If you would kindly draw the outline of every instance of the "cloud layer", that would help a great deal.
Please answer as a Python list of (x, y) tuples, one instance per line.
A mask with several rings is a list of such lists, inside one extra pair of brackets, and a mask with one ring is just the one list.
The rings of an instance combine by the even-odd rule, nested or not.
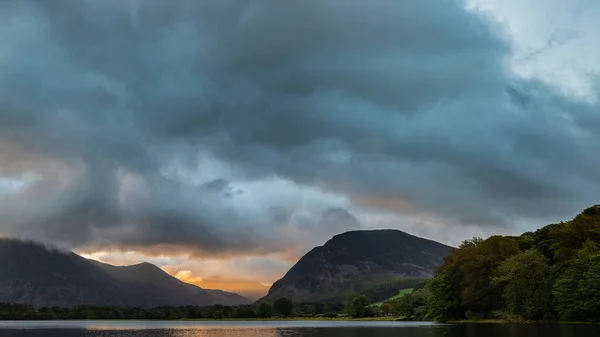
[(381, 0), (375, 4), (357, 0), (253, 1), (232, 0), (198, 1), (64, 1), (1, 2), (0, 8), (0, 112), (0, 234), (40, 239), (85, 250), (136, 249), (152, 254), (187, 253), (200, 256), (282, 255), (290, 258), (344, 230), (388, 226), (412, 229), (427, 236), (454, 244), (458, 238), (443, 233), (462, 228), (518, 230), (569, 216), (597, 201), (600, 182), (600, 118), (597, 101), (570, 96), (544, 81), (516, 76), (509, 63), (514, 51), (507, 30), (481, 13), (466, 10), (461, 0)]

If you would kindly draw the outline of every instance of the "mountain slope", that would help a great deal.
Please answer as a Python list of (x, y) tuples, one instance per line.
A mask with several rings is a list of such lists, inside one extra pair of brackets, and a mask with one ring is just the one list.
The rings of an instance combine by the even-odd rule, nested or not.
[(246, 299), (236, 294), (204, 289), (180, 281), (164, 272), (160, 268), (147, 263), (131, 266), (117, 267), (85, 259), (73, 253), (66, 253), (50, 249), (40, 244), (9, 239), (0, 239), (0, 302), (22, 303), (38, 307), (45, 306), (69, 307), (82, 304), (148, 307), (167, 305), (210, 305), (217, 304), (232, 305), (249, 303)]
[(129, 300), (128, 296), (124, 296), (123, 286), (99, 268), (73, 253), (67, 254), (57, 251), (52, 251), (39, 244), (29, 243), (6, 239), (0, 239), (0, 302), (6, 302), (31, 304), (37, 306), (71, 306), (77, 304), (87, 303), (101, 305), (125, 305)]
[(313, 249), (299, 260), (282, 279), (274, 283), (269, 292), (261, 301), (272, 301), (280, 297), (286, 297), (298, 302), (333, 300), (342, 300), (358, 292), (364, 292), (374, 287), (397, 287), (396, 291), (402, 287), (409, 288), (420, 279), (430, 277), (435, 266), (439, 264), (452, 248), (437, 242), (413, 236), (398, 230), (370, 230), (368, 231), (352, 231), (335, 236), (324, 245)]
[(167, 305), (180, 306), (189, 305), (191, 301), (198, 303), (233, 305), (248, 304), (249, 300), (237, 294), (218, 290), (213, 290), (203, 289), (197, 286), (183, 282), (176, 278), (168, 274), (161, 269), (149, 263), (144, 263), (128, 266), (115, 266), (94, 261), (91, 261), (99, 266), (114, 278), (125, 284), (131, 285), (132, 291), (136, 298), (140, 299), (140, 306), (149, 307), (161, 305)]

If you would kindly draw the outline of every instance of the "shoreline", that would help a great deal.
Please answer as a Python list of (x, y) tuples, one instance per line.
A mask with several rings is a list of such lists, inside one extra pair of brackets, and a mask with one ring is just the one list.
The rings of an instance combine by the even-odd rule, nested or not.
[(391, 317), (373, 317), (359, 318), (343, 317), (333, 318), (311, 317), (290, 317), (286, 318), (282, 317), (273, 317), (269, 318), (225, 318), (221, 319), (205, 318), (194, 318), (172, 319), (133, 319), (107, 318), (80, 318), (58, 319), (0, 319), (0, 322), (12, 321), (16, 322), (21, 321), (37, 321), (41, 322), (60, 321), (112, 321), (116, 322), (123, 321), (142, 321), (151, 322), (155, 321), (160, 322), (220, 322), (252, 322), (271, 321), (275, 322), (280, 321), (358, 321), (391, 322), (428, 322), (426, 321), (408, 321)]
[(393, 321), (403, 321), (392, 317), (370, 317), (362, 318), (340, 317), (335, 318), (315, 317), (290, 317), (286, 318), (282, 317), (273, 317), (271, 318), (226, 318), (217, 320), (208, 318), (192, 319), (186, 319), (174, 320), (177, 321), (384, 321), (388, 322)]
[(180, 319), (123, 319), (89, 318), (57, 319), (0, 319), (0, 322), (36, 321), (37, 322), (64, 321), (95, 321), (118, 322), (134, 321), (147, 322), (262, 322), (295, 321), (319, 321), (326, 322), (330, 321), (365, 322), (396, 322), (421, 323), (446, 324), (512, 324), (517, 325), (540, 324), (549, 325), (547, 324), (566, 325), (600, 325), (600, 322), (561, 321), (538, 322), (534, 321), (519, 321), (519, 322), (502, 319), (461, 320), (456, 320), (444, 322), (426, 321), (415, 321), (392, 317), (370, 317), (362, 318), (340, 317), (335, 318), (313, 317), (273, 317), (269, 318), (225, 318), (221, 319), (203, 318), (196, 318), (190, 319), (186, 318)]
[(569, 325), (596, 325), (600, 324), (600, 322), (571, 321), (514, 321), (502, 319), (483, 319), (479, 320), (457, 320), (444, 322), (447, 324), (514, 324), (518, 325), (537, 324), (546, 324)]

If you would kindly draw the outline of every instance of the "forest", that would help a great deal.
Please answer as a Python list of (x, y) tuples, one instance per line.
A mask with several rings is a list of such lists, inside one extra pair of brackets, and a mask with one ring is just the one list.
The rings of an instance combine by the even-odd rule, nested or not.
[(411, 294), (382, 304), (382, 308), (393, 316), (416, 320), (456, 321), (461, 320), (499, 319), (510, 321), (576, 321), (595, 322), (600, 321), (600, 204), (586, 209), (572, 220), (546, 226), (534, 232), (525, 233), (520, 236), (493, 236), (487, 239), (474, 238), (465, 241), (445, 258), (444, 263), (436, 269), (432, 279), (417, 286)]

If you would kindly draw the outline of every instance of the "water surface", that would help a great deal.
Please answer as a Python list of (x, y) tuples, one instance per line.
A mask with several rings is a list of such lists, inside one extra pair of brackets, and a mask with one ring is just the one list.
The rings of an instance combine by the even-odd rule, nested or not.
[(165, 322), (153, 321), (0, 321), (0, 337), (397, 337), (550, 337), (600, 337), (600, 326), (590, 325), (529, 324), (525, 325), (505, 324), (442, 324), (415, 322), (371, 322), (349, 321), (254, 321), (248, 322), (234, 321), (171, 321)]

